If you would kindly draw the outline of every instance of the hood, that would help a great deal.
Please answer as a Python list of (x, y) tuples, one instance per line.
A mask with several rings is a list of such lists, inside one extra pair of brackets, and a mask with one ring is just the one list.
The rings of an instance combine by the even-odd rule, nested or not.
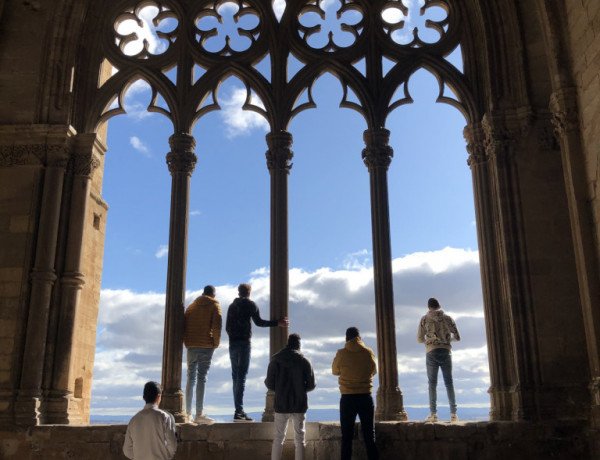
[(349, 341), (347, 341), (344, 348), (349, 351), (352, 352), (358, 352), (364, 350), (366, 347), (362, 341), (357, 337), (357, 338), (352, 339)]
[(429, 311), (427, 314), (432, 320), (437, 321), (442, 321), (442, 320), (444, 316), (444, 312), (440, 309), (438, 310)]
[(295, 350), (288, 347), (284, 348), (273, 356), (273, 359), (275, 359), (280, 363), (284, 365), (292, 366), (295, 361), (303, 356), (300, 350)]
[(196, 298), (192, 304), (189, 306), (193, 306), (197, 307), (214, 305), (215, 304), (219, 302), (215, 299), (209, 296), (203, 295), (199, 296), (201, 297)]

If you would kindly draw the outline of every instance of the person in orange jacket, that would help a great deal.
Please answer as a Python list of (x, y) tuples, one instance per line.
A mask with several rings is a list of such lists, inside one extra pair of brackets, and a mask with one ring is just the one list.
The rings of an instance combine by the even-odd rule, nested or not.
[(207, 285), (204, 289), (202, 295), (194, 300), (187, 308), (185, 312), (185, 321), (184, 344), (187, 349), (187, 367), (186, 404), (187, 422), (192, 422), (192, 405), (194, 385), (196, 389), (196, 415), (193, 421), (197, 423), (213, 423), (215, 420), (206, 415), (203, 408), (206, 382), (214, 351), (220, 343), (222, 324), (222, 316), (219, 302), (215, 299), (216, 291), (215, 286)]
[(374, 403), (371, 394), (373, 387), (372, 380), (377, 371), (376, 362), (373, 351), (362, 342), (358, 327), (349, 327), (346, 332), (346, 343), (344, 348), (338, 350), (332, 365), (332, 374), (339, 376), (339, 385), (341, 394), (340, 405), (340, 422), (342, 434), (341, 460), (350, 460), (352, 456), (352, 445), (355, 419), (358, 414), (360, 419), (368, 460), (379, 460), (375, 442), (374, 415)]

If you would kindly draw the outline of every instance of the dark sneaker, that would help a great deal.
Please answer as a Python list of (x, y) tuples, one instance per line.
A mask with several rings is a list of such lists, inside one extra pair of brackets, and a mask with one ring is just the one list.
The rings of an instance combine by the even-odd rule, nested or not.
[(243, 413), (235, 413), (234, 415), (233, 422), (253, 422), (254, 420), (248, 416), (245, 412), (241, 412)]

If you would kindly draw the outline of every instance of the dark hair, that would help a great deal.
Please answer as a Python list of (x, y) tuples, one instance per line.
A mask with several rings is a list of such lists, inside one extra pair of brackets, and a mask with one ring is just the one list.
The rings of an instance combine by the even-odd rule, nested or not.
[(143, 394), (143, 398), (146, 403), (154, 403), (162, 392), (161, 385), (154, 381), (150, 381), (145, 384)]
[(346, 331), (346, 341), (347, 341), (351, 340), (360, 336), (360, 332), (358, 328), (356, 327), (349, 327)]
[(435, 308), (435, 309), (440, 308), (440, 306), (439, 301), (435, 298), (429, 298), (428, 301), (428, 307)]
[(300, 336), (296, 333), (292, 333), (294, 334), (290, 334), (288, 338), (287, 347), (294, 350), (299, 350), (301, 346), (301, 340)]
[(238, 293), (240, 297), (249, 297), (251, 291), (251, 287), (249, 284), (243, 283), (238, 286)]
[(215, 287), (211, 285), (206, 285), (208, 286), (205, 286), (203, 291), (203, 295), (214, 296), (216, 292), (216, 291)]

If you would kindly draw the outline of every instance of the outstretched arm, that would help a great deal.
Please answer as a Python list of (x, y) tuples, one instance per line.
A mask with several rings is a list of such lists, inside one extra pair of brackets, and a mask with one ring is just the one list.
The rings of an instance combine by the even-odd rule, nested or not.
[(417, 336), (417, 341), (420, 343), (424, 343), (425, 341), (425, 331), (423, 318), (419, 323), (418, 331)]

